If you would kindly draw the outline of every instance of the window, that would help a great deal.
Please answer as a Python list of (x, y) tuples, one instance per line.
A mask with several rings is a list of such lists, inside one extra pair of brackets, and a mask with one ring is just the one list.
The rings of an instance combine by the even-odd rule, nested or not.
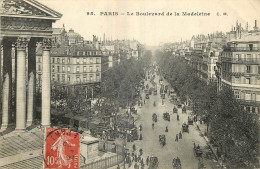
[(55, 63), (55, 58), (52, 58), (52, 63)]
[(42, 58), (38, 57), (38, 62), (41, 63), (41, 59)]
[(251, 84), (251, 82), (250, 78), (246, 78), (246, 84)]
[(250, 99), (251, 101), (251, 93), (245, 93), (245, 100), (249, 101)]
[(99, 74), (96, 74), (96, 81), (100, 81), (100, 77)]
[(83, 82), (86, 82), (86, 75), (84, 75), (83, 78)]
[(235, 83), (238, 84), (240, 83), (240, 78), (239, 77), (235, 77)]
[(96, 58), (96, 63), (100, 63), (100, 58)]
[(90, 75), (90, 81), (94, 80), (93, 79), (93, 75)]
[(55, 81), (55, 75), (52, 75), (52, 81)]
[(79, 64), (79, 58), (77, 58), (77, 64)]
[(58, 57), (57, 59), (57, 63), (60, 63), (60, 59)]
[(86, 64), (86, 58), (83, 58), (83, 63)]
[(70, 75), (67, 76), (67, 81), (70, 82)]
[(234, 91), (234, 94), (236, 99), (240, 99), (240, 92), (238, 91)]
[(246, 73), (251, 73), (251, 66), (246, 66)]
[(77, 53), (77, 56), (81, 55), (80, 54), (79, 50)]
[(83, 72), (86, 72), (86, 66), (83, 67)]
[(80, 82), (80, 76), (77, 76), (76, 78), (76, 82)]
[(62, 71), (65, 72), (65, 66), (62, 66)]
[(62, 74), (62, 81), (65, 82), (65, 74)]
[(258, 74), (260, 74), (260, 66), (258, 66)]
[(84, 50), (83, 55), (85, 55), (85, 51)]
[(41, 71), (41, 67), (42, 66), (38, 65), (38, 71)]
[(90, 72), (92, 72), (92, 66), (89, 67)]
[(68, 72), (70, 72), (70, 66), (68, 66), (67, 69)]
[(90, 62), (92, 65), (93, 61), (93, 58), (90, 58)]
[(99, 66), (96, 66), (96, 70), (98, 73), (99, 69)]
[(60, 74), (58, 74), (57, 76), (57, 80), (59, 83), (60, 79)]
[(249, 48), (251, 52), (253, 49), (253, 44), (249, 44)]
[(216, 66), (214, 66), (214, 72), (216, 70)]
[(68, 58), (67, 61), (67, 63), (70, 63), (70, 58)]
[(62, 63), (65, 63), (65, 59), (62, 59)]
[(76, 68), (76, 72), (79, 73), (80, 69), (78, 65)]
[(61, 67), (57, 66), (57, 72), (60, 72), (60, 68)]
[(53, 64), (52, 66), (52, 72), (56, 71), (55, 70), (55, 66)]
[(246, 60), (249, 61), (253, 60), (252, 59), (251, 54), (247, 54), (246, 56)]

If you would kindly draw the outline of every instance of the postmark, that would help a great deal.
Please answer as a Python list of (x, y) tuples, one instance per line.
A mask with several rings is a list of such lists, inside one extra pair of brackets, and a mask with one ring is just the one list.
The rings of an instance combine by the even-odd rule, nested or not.
[(57, 168), (68, 169), (78, 169), (79, 167), (80, 153), (80, 134), (78, 133), (73, 132), (69, 129), (51, 128), (46, 128), (45, 131), (45, 137), (44, 158), (44, 168), (47, 169)]

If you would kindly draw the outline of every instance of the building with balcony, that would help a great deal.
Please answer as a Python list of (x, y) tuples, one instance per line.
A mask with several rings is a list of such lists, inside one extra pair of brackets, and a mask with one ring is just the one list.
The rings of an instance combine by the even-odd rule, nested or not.
[[(87, 93), (91, 93), (90, 96), (92, 96), (94, 91), (96, 91), (101, 82), (101, 66), (102, 52), (91, 45), (72, 45), (70, 46), (62, 46), (58, 48), (53, 48), (51, 52), (51, 80), (52, 84), (56, 84), (59, 86), (67, 87), (86, 86)], [(37, 73), (36, 78), (36, 84), (39, 90), (41, 87), (42, 61), (41, 50), (40, 47), (37, 51), (36, 60), (36, 69)]]
[(218, 57), (222, 50), (222, 46), (224, 46), (226, 41), (226, 35), (221, 32), (217, 32), (215, 33), (207, 35), (209, 36), (201, 35), (193, 36), (191, 40), (190, 41), (190, 48), (185, 50), (185, 59), (187, 63), (192, 66), (197, 73), (197, 74), (201, 79), (207, 83), (214, 82), (218, 81), (217, 80), (215, 74), (216, 66), (217, 60), (218, 62)]
[(245, 32), (245, 30), (242, 35), (242, 30), (241, 26), (238, 26), (235, 35), (227, 44), (223, 50), (219, 61), (217, 65), (218, 70), (217, 74), (218, 80), (218, 91), (225, 87), (231, 88), (234, 92), (235, 97), (241, 101), (242, 105), (244, 105), (246, 110), (253, 112), (259, 112), (260, 98), (260, 31), (255, 23), (254, 30)]

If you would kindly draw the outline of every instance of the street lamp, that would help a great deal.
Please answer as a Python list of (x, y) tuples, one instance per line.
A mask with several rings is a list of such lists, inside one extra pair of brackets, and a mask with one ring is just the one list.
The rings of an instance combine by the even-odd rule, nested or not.
[(126, 157), (126, 146), (124, 144), (124, 169), (125, 169), (125, 165)]

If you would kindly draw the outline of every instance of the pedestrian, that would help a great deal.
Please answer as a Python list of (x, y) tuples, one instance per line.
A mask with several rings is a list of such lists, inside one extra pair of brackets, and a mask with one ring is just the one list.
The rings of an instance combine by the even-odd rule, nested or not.
[(182, 139), (182, 134), (180, 130), (179, 135), (179, 139)]
[(218, 147), (216, 153), (218, 158), (220, 158), (221, 155)]
[(103, 145), (103, 151), (105, 151), (105, 142)]
[(137, 163), (135, 163), (134, 168), (137, 169), (138, 169)]
[(141, 148), (139, 149), (140, 157), (143, 153), (143, 150)]
[(135, 153), (135, 162), (137, 162), (138, 158), (137, 160), (137, 155)]
[(144, 165), (143, 158), (141, 160), (141, 165), (143, 166)]
[(133, 144), (132, 148), (133, 146), (133, 151), (137, 150), (136, 149), (135, 144)]
[(176, 139), (174, 140), (178, 142), (178, 134), (176, 134)]
[(146, 160), (147, 167), (149, 164), (149, 155)]
[(117, 169), (120, 169), (120, 167), (118, 163)]

